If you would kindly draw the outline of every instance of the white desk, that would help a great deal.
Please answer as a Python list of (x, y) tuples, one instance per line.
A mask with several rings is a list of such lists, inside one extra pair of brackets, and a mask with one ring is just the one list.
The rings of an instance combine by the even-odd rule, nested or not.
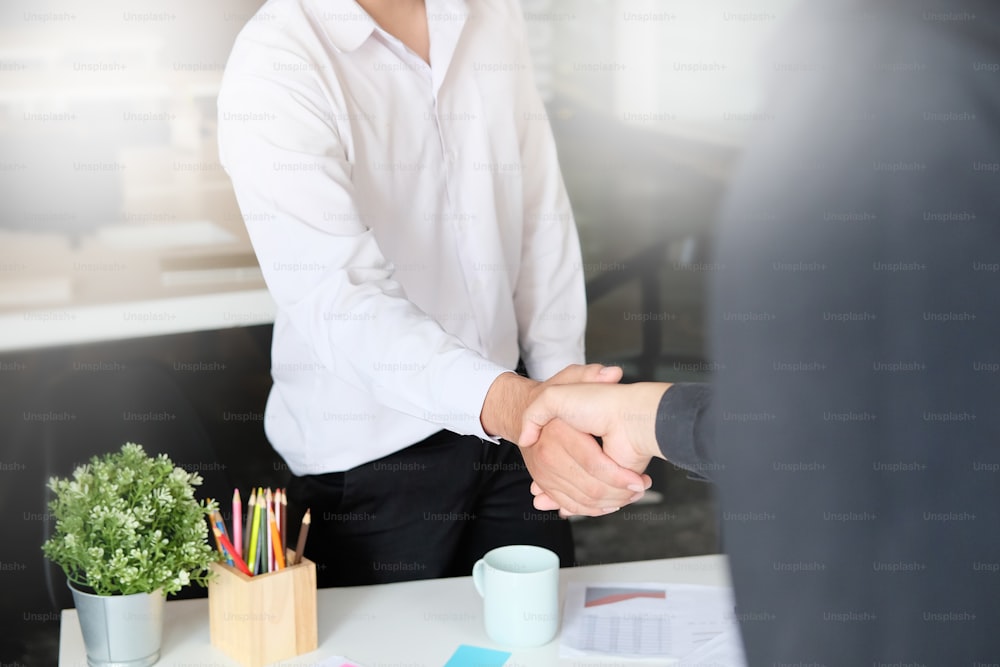
[[(367, 667), (442, 667), (460, 643), (509, 651), (489, 641), (482, 626), (482, 602), (468, 577), (362, 587), (323, 589), (318, 592), (318, 622), (319, 650), (277, 664), (286, 666), (309, 667), (327, 656), (342, 655)], [(567, 581), (595, 582), (616, 581), (730, 585), (726, 557), (714, 555), (688, 558), (657, 560), (563, 569), (560, 578), (562, 595)], [(165, 609), (165, 624), (161, 658), (156, 667), (239, 667), (210, 643), (206, 599), (167, 602)], [(543, 648), (514, 651), (505, 667), (551, 667), (555, 665), (594, 665), (615, 666), (664, 664), (652, 660), (634, 661), (606, 658), (593, 661), (558, 659), (558, 637)], [(62, 611), (59, 667), (86, 667), (85, 653), (75, 609)]]

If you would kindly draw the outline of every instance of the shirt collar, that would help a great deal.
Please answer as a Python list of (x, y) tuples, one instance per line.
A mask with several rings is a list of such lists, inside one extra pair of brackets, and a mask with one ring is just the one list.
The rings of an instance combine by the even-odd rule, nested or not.
[[(335, 47), (342, 52), (354, 51), (369, 38), (376, 28), (375, 22), (355, 0), (307, 0), (312, 14), (322, 27)], [(432, 53), (431, 63), (443, 72), (449, 64), (469, 13), (466, 0), (425, 0)]]
[(310, 12), (319, 23), (334, 46), (341, 52), (350, 52), (356, 50), (368, 39), (375, 29), (376, 25), (372, 18), (353, 0), (307, 0)]

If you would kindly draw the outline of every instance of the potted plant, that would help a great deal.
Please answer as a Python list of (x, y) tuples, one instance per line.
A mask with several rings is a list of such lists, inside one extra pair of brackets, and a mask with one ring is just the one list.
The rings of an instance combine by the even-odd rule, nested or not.
[(209, 544), (205, 517), (216, 508), (214, 502), (202, 503), (194, 498), (194, 488), (202, 482), (200, 476), (175, 466), (164, 453), (151, 458), (139, 444), (127, 443), (117, 452), (93, 457), (89, 463), (77, 467), (71, 479), (52, 478), (47, 485), (55, 496), (48, 506), (56, 522), (53, 535), (41, 546), (46, 556), (64, 570), (74, 597), (90, 665), (151, 665), (158, 660), (162, 630), (162, 606), (166, 595), (192, 583), (204, 586), (207, 582), (209, 563), (217, 559), (216, 551)]

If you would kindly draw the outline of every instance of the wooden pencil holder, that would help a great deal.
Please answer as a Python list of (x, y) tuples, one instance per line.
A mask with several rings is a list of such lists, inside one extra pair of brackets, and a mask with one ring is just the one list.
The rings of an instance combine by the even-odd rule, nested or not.
[(210, 579), (208, 587), (211, 643), (245, 667), (259, 667), (315, 650), (317, 646), (317, 591), (315, 563), (304, 558), (300, 563), (278, 571), (251, 577), (226, 564), (212, 563), (210, 567), (215, 576)]

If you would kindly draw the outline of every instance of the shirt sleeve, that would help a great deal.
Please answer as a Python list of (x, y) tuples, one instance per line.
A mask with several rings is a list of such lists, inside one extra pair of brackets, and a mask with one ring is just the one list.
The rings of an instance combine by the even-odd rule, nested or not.
[[(309, 74), (308, 64), (287, 51), (255, 44), (251, 54), (233, 54), (218, 101), (220, 160), (230, 177), (269, 291), (290, 327), (294, 327), (322, 365), (387, 407), (423, 419), (432, 414), (434, 423), (454, 432), (488, 438), (480, 423), (481, 407), (491, 383), (506, 369), (487, 360), (441, 328), (435, 320), (409, 301), (371, 232), (359, 215), (351, 178), (352, 168), (338, 133), (331, 104)], [(372, 370), (377, 367), (397, 370), (389, 381)], [(243, 57), (238, 68), (232, 61)]]
[(709, 385), (701, 383), (675, 383), (668, 388), (661, 399), (656, 416), (656, 438), (662, 454), (670, 462), (709, 480), (712, 476), (711, 472), (715, 467), (710, 455), (713, 437), (712, 393)]
[[(531, 66), (525, 68), (519, 82), (517, 116), (519, 127), (523, 181), (524, 231), (522, 242), (522, 260), (514, 295), (521, 353), (529, 376), (539, 380), (546, 380), (569, 364), (585, 363), (584, 340), (587, 310), (580, 245), (570, 204), (559, 166), (554, 137), (533, 74)], [(522, 41), (521, 61), (529, 66), (531, 62), (523, 16), (519, 5), (515, 10), (518, 35)]]

